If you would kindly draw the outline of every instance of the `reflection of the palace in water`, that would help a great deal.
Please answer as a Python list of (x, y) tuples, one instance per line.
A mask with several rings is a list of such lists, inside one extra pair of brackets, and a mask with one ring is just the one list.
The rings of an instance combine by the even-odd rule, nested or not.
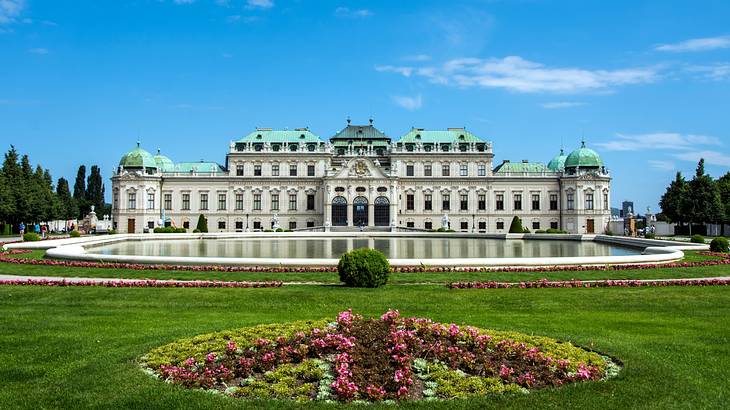
[(392, 259), (436, 259), (461, 258), (562, 257), (612, 256), (633, 255), (641, 253), (639, 249), (628, 248), (588, 241), (550, 240), (511, 240), (466, 238), (395, 237), (387, 238), (292, 238), (157, 240), (129, 241), (114, 243), (88, 249), (89, 253), (117, 255), (204, 257), (279, 258), (338, 258), (344, 253), (353, 249), (365, 247), (377, 249)]

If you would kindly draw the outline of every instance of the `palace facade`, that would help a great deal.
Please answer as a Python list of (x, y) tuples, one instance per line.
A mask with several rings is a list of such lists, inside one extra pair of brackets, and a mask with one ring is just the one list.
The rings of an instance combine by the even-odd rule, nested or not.
[(508, 233), (513, 216), (520, 216), (523, 226), (531, 230), (563, 229), (571, 233), (603, 233), (610, 219), (610, 176), (599, 155), (584, 144), (567, 155), (562, 151), (547, 164), (527, 161), (493, 163), (493, 145), (463, 128), (440, 130), (412, 129), (395, 141), (372, 125), (352, 125), (348, 119), (347, 126), (326, 142), (307, 128), (284, 130), (261, 128), (230, 144), (224, 166), (214, 162), (174, 162), (159, 152), (154, 156), (139, 146), (124, 155), (112, 179), (113, 223), (118, 232), (140, 233), (162, 225), (183, 227), (192, 232), (201, 214), (207, 217), (209, 232), (236, 232), (264, 230), (279, 227), (286, 229), (344, 229), (361, 226), (371, 229), (413, 228), (430, 230), (442, 227), (447, 218), (451, 229), (466, 232)]

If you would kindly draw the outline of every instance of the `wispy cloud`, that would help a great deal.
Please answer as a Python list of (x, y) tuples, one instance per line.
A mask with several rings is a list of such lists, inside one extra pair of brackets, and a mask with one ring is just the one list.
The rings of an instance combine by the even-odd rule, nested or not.
[(597, 143), (596, 145), (607, 151), (637, 151), (650, 149), (655, 150), (687, 150), (700, 145), (710, 145), (717, 146), (721, 145), (721, 141), (716, 137), (700, 135), (660, 132), (655, 133), (639, 134), (626, 135), (628, 134), (617, 134), (617, 139), (612, 141)]
[(351, 9), (347, 7), (336, 7), (334, 14), (339, 17), (358, 18), (370, 17), (374, 14), (371, 10), (365, 9)]
[(723, 62), (707, 65), (693, 65), (686, 68), (687, 71), (697, 73), (703, 77), (707, 79), (714, 80), (721, 80), (730, 79), (730, 62)]
[(272, 0), (247, 0), (247, 7), (249, 8), (253, 8), (268, 9), (274, 7), (274, 1)]
[(419, 94), (413, 97), (407, 96), (392, 96), (394, 103), (408, 110), (413, 111), (420, 109), (422, 106), (422, 96)]
[(552, 102), (542, 103), (541, 106), (546, 109), (559, 109), (576, 107), (588, 105), (584, 102), (566, 101), (562, 101), (560, 102)]
[(674, 162), (670, 161), (662, 160), (649, 160), (648, 162), (650, 166), (651, 167), (655, 169), (666, 171), (671, 171), (675, 169), (675, 165)]
[(716, 37), (712, 37), (691, 39), (676, 43), (659, 45), (655, 47), (655, 50), (669, 52), (694, 52), (728, 48), (730, 47), (730, 36), (720, 36)]
[(41, 55), (45, 55), (49, 53), (49, 50), (46, 48), (32, 48), (28, 50), (29, 53), (34, 54)]
[(515, 56), (484, 59), (476, 58), (462, 58), (449, 60), (439, 66), (426, 66), (420, 67), (383, 65), (374, 67), (377, 71), (398, 73), (407, 77), (414, 75), (425, 77), (432, 83), (454, 85), (465, 88), (477, 87), (486, 88), (499, 88), (522, 93), (576, 93), (605, 90), (622, 85), (650, 83), (657, 80), (659, 76), (656, 68), (632, 68), (613, 70), (595, 70), (567, 67), (550, 67)]
[(673, 155), (677, 158), (685, 161), (698, 162), (702, 157), (707, 164), (716, 165), (726, 167), (730, 162), (730, 156), (717, 151), (701, 150), (703, 151), (691, 151)]
[(420, 62), (430, 61), (431, 60), (431, 56), (426, 54), (417, 54), (415, 55), (411, 55), (403, 57), (404, 62), (405, 61)]
[(0, 24), (6, 24), (10, 23), (15, 22), (15, 20), (21, 13), (25, 7), (26, 0), (0, 0)]

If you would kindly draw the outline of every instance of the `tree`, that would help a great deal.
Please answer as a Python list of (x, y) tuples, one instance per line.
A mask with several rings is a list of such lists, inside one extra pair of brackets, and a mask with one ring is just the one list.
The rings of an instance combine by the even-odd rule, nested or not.
[(713, 223), (721, 221), (723, 214), (723, 206), (720, 199), (720, 194), (717, 186), (715, 182), (709, 175), (705, 174), (704, 165), (704, 159), (700, 159), (695, 175), (689, 183), (688, 206), (688, 221), (700, 224), (709, 222)]
[(89, 206), (94, 206), (97, 213), (104, 211), (105, 202), (104, 195), (104, 190), (105, 190), (99, 167), (96, 164), (91, 167), (86, 187), (85, 198)]
[(66, 220), (73, 219), (77, 216), (79, 211), (75, 201), (71, 194), (68, 182), (65, 178), (62, 177), (57, 180), (56, 192), (59, 202), (59, 217)]
[(681, 224), (688, 219), (685, 218), (685, 213), (687, 206), (688, 185), (680, 172), (677, 172), (675, 179), (667, 188), (665, 193), (661, 198), (659, 204), (662, 210), (662, 215), (671, 222), (675, 222)]
[(524, 231), (523, 227), (521, 223), (521, 219), (517, 216), (514, 216), (510, 226), (509, 233), (523, 233)]
[(197, 224), (196, 229), (198, 232), (207, 233), (208, 231), (208, 226), (207, 221), (204, 215), (202, 213), (199, 217)]
[(719, 192), (721, 203), (724, 205), (722, 221), (723, 223), (721, 229), (721, 235), (725, 236), (725, 226), (723, 225), (730, 223), (730, 172), (729, 172), (719, 178), (716, 183)]
[(73, 193), (73, 197), (75, 200), (79, 210), (75, 218), (81, 219), (88, 213), (90, 209), (90, 205), (86, 199), (86, 165), (81, 165), (78, 169), (77, 174), (74, 185)]

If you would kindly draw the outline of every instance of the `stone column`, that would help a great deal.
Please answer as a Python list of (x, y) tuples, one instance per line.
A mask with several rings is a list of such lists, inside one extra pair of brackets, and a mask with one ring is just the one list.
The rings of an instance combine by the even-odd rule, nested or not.
[(374, 227), (374, 201), (375, 197), (374, 193), (375, 189), (372, 185), (369, 187), (368, 204), (368, 226), (372, 227), (373, 225)]
[(397, 187), (395, 183), (391, 183), (389, 191), (390, 201), (390, 212), (391, 226), (391, 230), (398, 226), (398, 202), (397, 200), (398, 196)]
[(354, 226), (353, 221), (353, 203), (354, 197), (352, 187), (351, 185), (348, 185), (347, 192), (347, 197), (348, 201), (347, 206), (347, 226)]

